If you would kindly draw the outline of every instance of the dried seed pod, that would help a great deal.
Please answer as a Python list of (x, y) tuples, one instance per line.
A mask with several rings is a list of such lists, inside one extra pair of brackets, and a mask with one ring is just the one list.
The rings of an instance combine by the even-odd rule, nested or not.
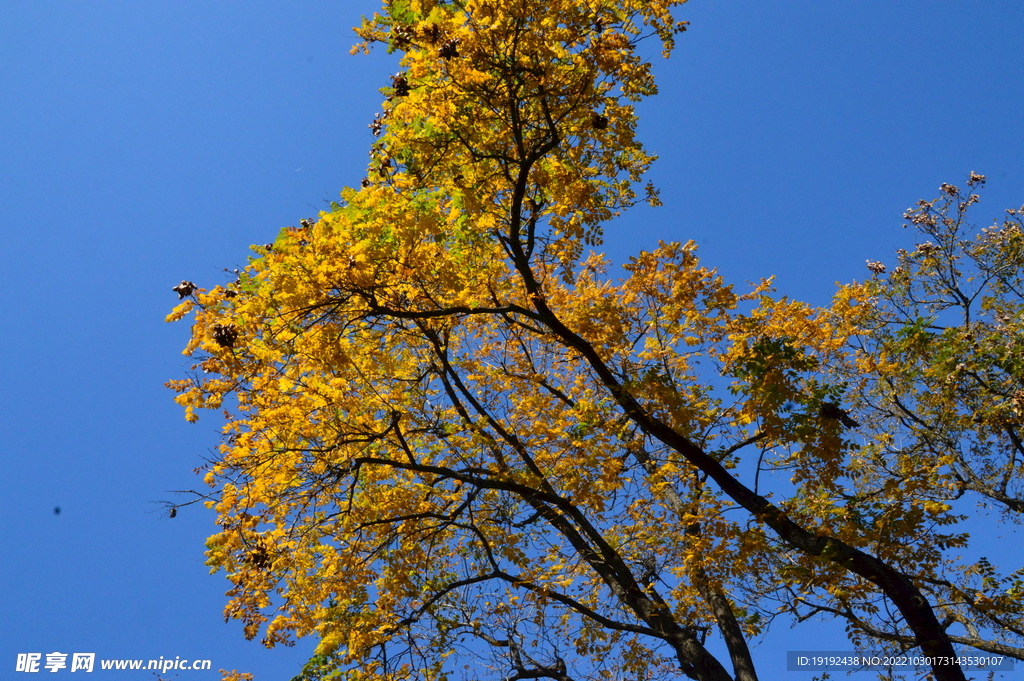
[(400, 73), (392, 76), (391, 85), (394, 91), (392, 96), (399, 97), (406, 97), (410, 92), (410, 88), (406, 76)]
[(368, 178), (364, 177), (360, 182), (361, 187), (364, 188), (371, 186), (371, 182)]
[(239, 334), (237, 328), (233, 325), (229, 325), (216, 324), (212, 327), (213, 335), (213, 340), (219, 345), (226, 348), (232, 348), (237, 339)]
[(593, 128), (597, 130), (603, 130), (607, 128), (609, 124), (609, 118), (603, 114), (595, 113), (594, 112), (591, 123)]
[(371, 129), (372, 134), (376, 137), (380, 135), (383, 129), (383, 120), (380, 113), (375, 114), (373, 121), (367, 126)]
[(449, 39), (442, 44), (438, 51), (438, 55), (443, 59), (448, 60), (459, 56), (458, 47), (459, 39)]
[(850, 417), (847, 411), (843, 409), (835, 402), (823, 402), (820, 407), (819, 413), (823, 417), (833, 420), (838, 420), (847, 428), (856, 428), (860, 424)]
[(191, 295), (197, 288), (195, 284), (187, 280), (183, 280), (180, 284), (171, 289), (178, 294), (180, 300)]
[(247, 559), (250, 564), (259, 569), (265, 568), (269, 566), (271, 562), (271, 558), (265, 546), (261, 544), (248, 553)]
[(436, 24), (429, 24), (423, 31), (423, 36), (424, 40), (432, 45), (436, 44), (441, 39), (441, 28)]
[(397, 49), (405, 50), (409, 47), (416, 36), (416, 31), (414, 26), (396, 25), (391, 28), (391, 42), (393, 47)]

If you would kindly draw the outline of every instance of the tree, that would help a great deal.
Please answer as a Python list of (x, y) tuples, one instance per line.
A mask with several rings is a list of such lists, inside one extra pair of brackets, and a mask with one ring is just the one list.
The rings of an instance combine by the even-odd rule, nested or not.
[[(634, 102), (655, 92), (648, 65), (634, 54), (638, 40), (656, 35), (668, 53), (685, 24), (670, 16), (678, 0), (393, 1), (358, 30), (364, 40), (404, 54), (376, 119), (368, 177), (329, 212), (284, 230), (274, 244), (261, 247), (237, 281), (205, 291), (183, 281), (171, 321), (195, 313), (188, 354), (197, 358), (193, 377), (169, 383), (192, 421), (198, 408), (225, 409), (224, 439), (205, 476), (222, 530), (208, 540), (209, 563), (233, 581), (227, 613), (270, 646), (314, 634), (321, 642), (302, 678), (451, 679), (468, 665), (470, 679), (757, 678), (746, 642), (780, 616), (826, 613), (845, 619), (855, 642), (931, 655), (936, 679), (963, 679), (954, 644), (1021, 658), (1021, 574), (999, 577), (991, 566), (955, 559), (970, 538), (957, 528), (956, 499), (975, 493), (1020, 513), (1017, 348), (994, 335), (1019, 323), (1020, 220), (965, 243), (961, 216), (973, 200), (946, 189), (947, 202), (922, 204), (908, 216), (941, 242), (905, 255), (893, 276), (845, 286), (823, 310), (773, 295), (769, 280), (740, 295), (697, 259), (694, 244), (663, 244), (630, 260), (623, 280), (612, 279), (606, 259), (584, 250), (600, 245), (603, 225), (640, 199), (634, 191), (651, 159), (635, 137)], [(997, 324), (983, 334), (975, 313), (959, 326), (939, 326), (951, 303), (966, 311), (976, 305)], [(704, 646), (712, 629), (726, 640), (731, 671)], [(966, 258), (984, 277), (967, 294), (958, 267)]]
[[(964, 498), (997, 510), (1016, 523), (1024, 512), (1020, 467), (1024, 448), (1021, 438), (1023, 388), (1021, 319), (1024, 264), (1024, 209), (1009, 209), (1003, 221), (979, 231), (966, 218), (986, 178), (972, 171), (965, 190), (943, 183), (940, 198), (920, 202), (903, 217), (927, 238), (912, 251), (898, 250), (896, 267), (887, 278), (881, 263), (868, 263), (875, 275), (867, 290), (873, 307), (866, 329), (854, 339), (852, 372), (847, 371), (852, 397), (869, 423), (873, 439), (861, 451), (865, 488), (847, 502), (861, 514), (887, 514), (894, 504), (915, 506), (934, 515), (934, 522), (949, 526), (966, 517), (952, 512), (955, 502)], [(923, 593), (941, 608), (944, 625), (961, 624), (964, 633), (947, 635), (953, 642), (1021, 659), (1024, 568), (1001, 577), (985, 557), (969, 565), (946, 565), (941, 572), (919, 576)], [(861, 632), (905, 645), (913, 641), (891, 623), (886, 629), (870, 623), (846, 603), (837, 610), (827, 606), (823, 609), (846, 618)], [(950, 544), (919, 547), (935, 554), (928, 562), (951, 561), (943, 552)], [(956, 545), (966, 545), (968, 535), (951, 536)]]

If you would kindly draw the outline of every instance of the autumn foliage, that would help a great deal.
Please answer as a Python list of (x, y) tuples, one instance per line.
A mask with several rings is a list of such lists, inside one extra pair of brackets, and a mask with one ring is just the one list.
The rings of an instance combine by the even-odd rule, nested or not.
[[(283, 230), (274, 245), (262, 246), (236, 281), (207, 290), (183, 281), (172, 321), (192, 313), (193, 376), (170, 383), (191, 421), (200, 409), (223, 409), (227, 419), (219, 452), (205, 472), (221, 530), (208, 539), (209, 564), (233, 583), (226, 614), (271, 645), (314, 634), (321, 643), (302, 677), (360, 679), (755, 679), (747, 642), (776, 624), (824, 614), (844, 619), (856, 645), (949, 657), (970, 648), (1021, 658), (1024, 576), (963, 558), (972, 542), (960, 525), (966, 499), (982, 498), (1017, 517), (1021, 512), (1021, 268), (1024, 258), (1020, 213), (972, 238), (965, 215), (983, 178), (972, 174), (966, 192), (944, 184), (942, 199), (918, 205), (906, 218), (931, 239), (900, 255), (892, 274), (874, 262), (870, 280), (841, 288), (822, 310), (774, 295), (769, 281), (738, 291), (698, 261), (694, 243), (654, 244), (617, 269), (595, 252), (608, 221), (641, 199), (658, 203), (654, 187), (637, 188), (652, 158), (635, 137), (634, 102), (655, 92), (649, 66), (634, 52), (639, 40), (652, 35), (668, 52), (684, 26), (670, 15), (676, 0), (394, 1), (357, 30), (366, 43), (401, 53), (401, 71), (386, 84), (366, 178), (330, 211)], [(957, 665), (935, 664), (935, 679), (964, 679)], [(725, 639), (728, 659), (708, 652), (708, 635)]]

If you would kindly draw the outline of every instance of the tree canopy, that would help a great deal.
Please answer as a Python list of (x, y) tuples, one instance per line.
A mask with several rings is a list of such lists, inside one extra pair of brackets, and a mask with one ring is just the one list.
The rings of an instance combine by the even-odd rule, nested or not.
[[(1024, 508), (1020, 472), (1024, 347), (1021, 340), (1022, 211), (977, 233), (966, 217), (985, 178), (972, 172), (964, 190), (943, 184), (939, 200), (919, 203), (905, 218), (928, 239), (897, 255), (897, 268), (869, 261), (870, 280), (840, 287), (830, 305), (818, 308), (774, 294), (770, 279), (739, 292), (698, 260), (694, 242), (654, 244), (617, 270), (598, 252), (605, 226), (639, 200), (658, 204), (656, 188), (640, 185), (652, 158), (636, 138), (635, 102), (656, 92), (649, 65), (635, 53), (641, 39), (659, 39), (667, 56), (685, 25), (670, 13), (680, 0), (393, 0), (358, 29), (365, 50), (376, 44), (403, 55), (377, 118), (366, 179), (326, 212), (283, 230), (274, 243), (259, 247), (236, 281), (204, 289), (183, 281), (171, 320), (195, 316), (186, 354), (196, 358), (191, 377), (169, 382), (191, 421), (201, 408), (225, 411), (221, 446), (205, 472), (221, 530), (208, 540), (209, 564), (233, 582), (226, 613), (269, 646), (312, 634), (321, 641), (304, 679), (756, 679), (747, 641), (777, 624), (824, 614), (843, 620), (856, 646), (929, 655), (935, 679), (965, 679), (955, 656), (969, 649), (1024, 659), (1024, 570), (1002, 575), (987, 561), (960, 558), (978, 550), (961, 523), (979, 498), (1016, 522)], [(708, 635), (724, 638), (728, 660), (707, 650)]]

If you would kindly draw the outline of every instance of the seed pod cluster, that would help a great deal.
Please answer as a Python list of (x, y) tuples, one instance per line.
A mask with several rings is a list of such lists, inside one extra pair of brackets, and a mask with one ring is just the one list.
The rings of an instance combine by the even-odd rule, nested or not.
[(410, 87), (407, 79), (404, 74), (399, 73), (391, 77), (391, 86), (393, 90), (393, 97), (404, 97), (409, 95), (410, 91)]
[(438, 51), (438, 56), (445, 60), (449, 60), (459, 56), (458, 49), (459, 39), (450, 39), (443, 42)]
[(213, 335), (213, 340), (222, 347), (229, 348), (233, 347), (239, 335), (236, 327), (229, 324), (225, 325), (217, 323), (212, 327)]
[(194, 283), (183, 279), (182, 282), (171, 289), (179, 295), (179, 301), (191, 295), (197, 288)]
[(378, 137), (381, 133), (383, 129), (384, 124), (383, 119), (380, 113), (376, 113), (374, 117), (373, 121), (368, 125), (374, 137)]

